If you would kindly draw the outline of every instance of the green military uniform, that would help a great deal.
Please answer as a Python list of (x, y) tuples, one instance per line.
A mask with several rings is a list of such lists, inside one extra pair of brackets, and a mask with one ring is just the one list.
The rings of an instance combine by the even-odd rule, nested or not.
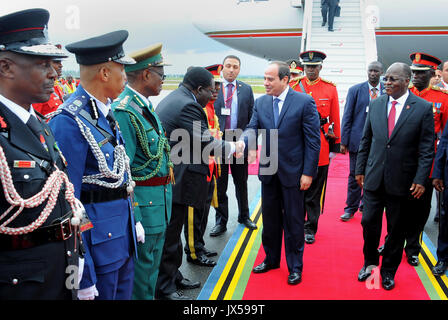
[(144, 98), (128, 85), (112, 106), (113, 111), (121, 132), (125, 140), (126, 152), (130, 160), (132, 179), (137, 183), (134, 192), (134, 211), (136, 223), (140, 222), (143, 226), (145, 233), (145, 243), (138, 243), (138, 257), (135, 261), (135, 267), (134, 286), (132, 298), (139, 300), (153, 300), (164, 242), (166, 228), (170, 220), (172, 203), (172, 191), (171, 182), (172, 164), (169, 157), (170, 148), (161, 123), (151, 104), (147, 104)]

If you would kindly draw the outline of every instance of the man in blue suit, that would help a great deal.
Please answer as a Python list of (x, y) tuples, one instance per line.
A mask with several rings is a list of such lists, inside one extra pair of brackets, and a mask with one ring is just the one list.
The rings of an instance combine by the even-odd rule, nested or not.
[(348, 182), (346, 206), (344, 209), (344, 214), (339, 218), (343, 221), (349, 221), (358, 210), (362, 211), (362, 193), (360, 188), (355, 179), (356, 160), (359, 144), (361, 139), (370, 101), (384, 93), (384, 86), (380, 81), (380, 77), (383, 72), (383, 65), (377, 61), (369, 63), (368, 70), (368, 81), (352, 86), (349, 90), (347, 95), (342, 122), (341, 151), (342, 155), (349, 151), (350, 166), (350, 170), (348, 178)]
[(82, 237), (86, 248), (84, 269), (77, 298), (85, 300), (99, 299), (112, 300), (127, 300), (131, 298), (134, 274), (133, 255), (136, 246), (134, 219), (128, 194), (132, 192), (132, 185), (129, 162), (124, 146), (124, 142), (111, 110), (110, 103), (124, 90), (126, 78), (123, 65), (136, 63), (133, 59), (126, 57), (121, 46), (128, 36), (128, 31), (117, 31), (71, 44), (66, 47), (68, 51), (76, 54), (76, 59), (80, 66), (81, 84), (60, 109), (60, 113), (49, 122), (63, 153), (67, 160), (69, 177), (75, 188), (75, 195), (84, 204), (87, 214), (93, 225), (93, 229), (83, 232)]
[(317, 171), (320, 148), (320, 124), (316, 106), (313, 98), (308, 95), (296, 92), (289, 87), (290, 70), (288, 65), (283, 62), (272, 62), (265, 71), (264, 80), (267, 95), (261, 97), (256, 100), (251, 120), (242, 136), (249, 150), (248, 162), (253, 162), (256, 156), (256, 144), (255, 140), (259, 129), (263, 129), (267, 131), (266, 139), (263, 143), (261, 155), (278, 156), (278, 165), (277, 170), (271, 170), (273, 163), (267, 164), (264, 159), (260, 159), (259, 177), (262, 183), (262, 201), (263, 223), (262, 241), (266, 256), (264, 261), (253, 269), (253, 273), (263, 273), (275, 268), (279, 268), (281, 255), (282, 236), (284, 231), (286, 260), (289, 272), (288, 284), (294, 285), (300, 283), (302, 278), (304, 241), (304, 191), (309, 188)]

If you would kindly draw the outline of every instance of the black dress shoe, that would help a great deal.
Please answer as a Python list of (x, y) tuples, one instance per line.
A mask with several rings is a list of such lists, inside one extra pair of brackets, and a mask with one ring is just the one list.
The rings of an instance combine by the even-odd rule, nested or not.
[(315, 242), (315, 238), (314, 234), (305, 234), (305, 241), (307, 244), (311, 244)]
[(270, 270), (279, 268), (279, 265), (274, 265), (276, 266), (269, 265), (264, 262), (261, 263), (261, 264), (255, 267), (252, 271), (254, 273), (264, 273)]
[(374, 266), (367, 266), (369, 267), (363, 266), (359, 273), (358, 274), (358, 281), (363, 282), (367, 280), (370, 276), (372, 272), (373, 267), (376, 267)]
[(201, 255), (196, 258), (198, 259), (193, 259), (189, 256), (187, 256), (187, 261), (196, 265), (208, 267), (212, 267), (216, 266), (216, 262), (207, 258), (205, 255)]
[(177, 291), (167, 295), (165, 295), (158, 297), (158, 300), (193, 300), (193, 299), (189, 297), (184, 295), (181, 291)]
[(256, 224), (252, 221), (251, 222), (250, 218), (246, 218), (241, 221), (239, 220), (238, 222), (245, 225), (245, 227), (251, 230), (256, 230), (257, 228)]
[(217, 252), (214, 251), (210, 251), (204, 247), (203, 250), (204, 254), (206, 257), (210, 257), (217, 256)]
[(392, 276), (387, 275), (382, 278), (382, 287), (386, 290), (392, 290), (394, 288), (395, 284), (394, 280)]
[(210, 236), (215, 237), (220, 235), (226, 232), (227, 230), (226, 226), (220, 225), (215, 225), (212, 229), (210, 233)]
[(322, 25), (320, 26), (325, 26), (326, 24), (326, 22), (322, 22)]
[(193, 282), (191, 280), (184, 278), (180, 281), (176, 281), (176, 285), (178, 289), (189, 290), (197, 288), (199, 288), (201, 284), (199, 281)]
[(445, 273), (448, 268), (448, 262), (440, 261), (438, 261), (436, 265), (433, 267), (432, 272), (433, 274), (437, 276), (441, 276), (445, 274)]
[(334, 29), (332, 28), (328, 28), (329, 33), (330, 32), (334, 32)]
[(292, 272), (294, 273), (290, 273), (288, 277), (288, 284), (293, 285), (299, 284), (301, 282), (302, 278), (301, 274), (296, 272)]
[(419, 260), (418, 256), (411, 256), (407, 258), (408, 263), (412, 266), (418, 266), (419, 262)]
[(344, 214), (340, 216), (340, 219), (345, 222), (351, 220), (353, 217), (355, 213), (351, 213), (345, 212)]

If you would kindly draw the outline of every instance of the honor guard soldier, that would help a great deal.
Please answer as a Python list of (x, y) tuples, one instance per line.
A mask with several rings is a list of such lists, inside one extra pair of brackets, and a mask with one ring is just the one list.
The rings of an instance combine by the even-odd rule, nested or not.
[[(185, 241), (185, 252), (187, 256), (187, 261), (197, 265), (209, 267), (214, 267), (217, 263), (209, 258), (217, 255), (217, 252), (208, 250), (205, 246), (205, 242), (203, 238), (208, 221), (210, 206), (218, 207), (218, 201), (217, 180), (220, 174), (221, 169), (219, 159), (209, 155), (209, 173), (207, 177), (207, 182), (209, 183), (208, 196), (204, 208), (200, 209), (194, 208), (193, 213), (187, 215), (184, 229)], [(214, 138), (220, 140), (222, 139), (222, 133), (219, 126), (219, 120), (215, 113), (214, 104), (216, 100), (223, 81), (220, 75), (223, 65), (221, 64), (216, 64), (204, 68), (214, 75), (215, 89), (210, 100), (204, 108), (207, 118), (209, 131)]]
[[(430, 85), (430, 80), (434, 75), (437, 68), (442, 62), (441, 60), (428, 54), (419, 52), (416, 52), (409, 55), (412, 62), (411, 68), (413, 76), (410, 91), (414, 94), (432, 103), (433, 107), (434, 123), (436, 140), (435, 149), (437, 146), (437, 137), (440, 137), (448, 119), (448, 94), (438, 87)], [(409, 219), (410, 223), (407, 231), (405, 252), (409, 263), (414, 266), (418, 265), (418, 258), (421, 248), (420, 237), (429, 216), (431, 208), (431, 203), (433, 190), (431, 177), (428, 177), (425, 187), (425, 192), (421, 198), (413, 200), (409, 210), (415, 214)], [(442, 198), (440, 194), (437, 194), (437, 215), (440, 211)]]
[(129, 81), (125, 89), (112, 105), (113, 110), (123, 136), (126, 142), (126, 152), (130, 160), (132, 178), (136, 184), (134, 192), (134, 210), (138, 243), (137, 249), (138, 257), (134, 262), (135, 266), (134, 286), (132, 298), (138, 300), (153, 300), (165, 237), (165, 232), (171, 216), (172, 186), (172, 164), (170, 160), (170, 147), (161, 123), (150, 102), (147, 97), (160, 95), (162, 88), (165, 64), (161, 54), (162, 44), (156, 44), (129, 55), (138, 63), (124, 67)]
[(318, 51), (308, 51), (300, 53), (306, 76), (298, 79), (297, 83), (293, 83), (291, 86), (294, 90), (308, 94), (314, 98), (320, 118), (321, 138), (321, 147), (319, 159), (317, 175), (313, 180), (311, 187), (305, 193), (305, 209), (306, 213), (305, 232), (305, 240), (309, 245), (315, 241), (315, 233), (317, 232), (319, 216), (323, 211), (330, 156), (339, 151), (341, 133), (340, 126), (339, 104), (338, 95), (335, 84), (327, 80), (321, 78), (319, 74), (322, 68), (322, 62), (327, 57), (325, 53)]
[(124, 142), (110, 107), (111, 101), (119, 96), (125, 87), (126, 77), (123, 66), (135, 63), (133, 59), (125, 56), (122, 45), (128, 36), (128, 32), (121, 30), (67, 45), (66, 49), (76, 55), (76, 60), (80, 66), (81, 84), (59, 110), (53, 119), (49, 123), (63, 152), (67, 159), (69, 176), (75, 188), (75, 194), (84, 205), (88, 215), (94, 227), (82, 234), (86, 247), (85, 266), (78, 294), (79, 299), (113, 299), (125, 300), (131, 298), (134, 277), (133, 254), (135, 246), (135, 228), (129, 195), (132, 191), (132, 183), (128, 156), (125, 151)]
[(303, 66), (299, 60), (293, 59), (291, 59), (286, 61), (290, 68), (290, 72), (291, 76), (289, 84), (291, 88), (295, 89), (294, 88), (298, 83), (299, 78), (303, 76)]
[[(64, 53), (55, 46), (50, 44), (47, 38), (48, 11), (44, 9), (29, 9), (0, 17), (0, 161), (1, 181), (3, 189), (0, 195), (0, 300), (35, 300), (76, 299), (78, 256), (81, 246), (78, 235), (78, 226), (81, 219), (78, 209), (80, 203), (74, 196), (74, 189), (65, 172), (66, 162), (57, 145), (53, 134), (42, 115), (38, 113), (30, 106), (34, 103), (41, 103), (48, 100), (53, 91), (54, 82), (57, 76), (51, 60), (66, 57)], [(74, 271), (74, 281), (67, 281)]]

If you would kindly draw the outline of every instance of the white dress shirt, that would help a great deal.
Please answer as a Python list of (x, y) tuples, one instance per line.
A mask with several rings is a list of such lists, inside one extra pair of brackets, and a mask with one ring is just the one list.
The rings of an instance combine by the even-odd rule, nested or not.
[(273, 97), (274, 101), (277, 97), (280, 100), (278, 104), (279, 108), (279, 116), (281, 113), (281, 111), (286, 98), (288, 92), (290, 87), (288, 85), (286, 88), (278, 97), (274, 96)]
[(0, 93), (0, 102), (1, 102), (12, 112), (20, 119), (26, 124), (28, 121), (30, 116), (32, 115), (36, 117), (37, 118), (36, 114), (32, 106), (30, 104), (30, 108), (29, 111), (28, 111), (14, 102), (8, 99), (2, 95)]
[(409, 91), (407, 89), (406, 93), (399, 98), (398, 99), (394, 99), (390, 96), (389, 98), (387, 114), (389, 115), (392, 105), (393, 100), (399, 102), (395, 105), (396, 111), (395, 120), (395, 124), (396, 124), (399, 118), (406, 101), (409, 95)]
[(89, 96), (94, 99), (98, 108), (104, 116), (105, 117), (107, 117), (108, 114), (111, 109), (111, 101), (108, 97), (107, 99), (107, 103), (105, 104), (101, 101), (99, 100), (91, 94), (84, 88), (84, 89)]

